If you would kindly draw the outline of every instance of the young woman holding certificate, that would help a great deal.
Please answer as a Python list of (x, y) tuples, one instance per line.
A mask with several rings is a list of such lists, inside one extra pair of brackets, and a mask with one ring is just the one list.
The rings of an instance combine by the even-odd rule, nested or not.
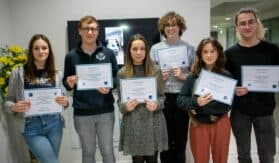
[[(42, 114), (25, 117), (27, 112), (32, 112), (30, 108), (34, 106), (40, 107), (41, 105), (37, 104), (33, 101), (25, 100), (25, 90), (29, 90), (33, 89), (38, 91), (41, 88), (47, 89), (60, 88), (62, 87), (62, 76), (55, 69), (54, 55), (48, 38), (44, 35), (40, 34), (36, 34), (30, 39), (29, 48), (28, 60), (26, 64), (17, 68), (12, 72), (9, 83), (9, 91), (5, 103), (5, 107), (7, 111), (14, 115), (14, 121), (20, 131), (21, 131), (25, 141), (31, 151), (41, 163), (59, 163), (58, 156), (60, 146), (62, 137), (63, 125), (63, 119), (60, 113)], [(66, 108), (69, 104), (68, 100), (66, 96), (57, 96), (53, 99), (58, 104)], [(49, 97), (45, 93), (44, 97)], [(39, 111), (42, 108), (38, 108)]]
[(196, 55), (196, 59), (192, 67), (191, 72), (184, 84), (180, 93), (177, 99), (178, 106), (180, 109), (189, 111), (189, 114), (191, 118), (190, 129), (190, 144), (192, 152), (194, 157), (195, 163), (208, 163), (210, 156), (210, 150), (211, 150), (213, 162), (216, 163), (227, 163), (231, 129), (230, 122), (228, 117), (228, 113), (230, 109), (230, 106), (226, 104), (218, 102), (212, 99), (212, 95), (210, 93), (200, 96), (194, 95), (194, 90), (197, 83), (198, 78), (202, 69), (205, 69), (212, 72), (223, 75), (229, 76), (229, 73), (224, 69), (225, 63), (225, 57), (223, 51), (223, 47), (219, 43), (219, 42), (210, 38), (206, 38), (201, 41), (198, 47)]
[(141, 78), (148, 77), (155, 77), (157, 82), (157, 88), (158, 100), (156, 101), (147, 100), (143, 103), (139, 103), (138, 99), (131, 99), (124, 103), (119, 98), (118, 103), (120, 111), (123, 115), (123, 118), (121, 126), (120, 145), (120, 150), (127, 154), (132, 155), (133, 163), (144, 163), (145, 161), (148, 163), (157, 163), (158, 152), (168, 149), (167, 131), (165, 119), (162, 111), (164, 98), (163, 93), (162, 77), (160, 72), (155, 66), (151, 60), (149, 55), (149, 51), (147, 43), (144, 37), (136, 33), (131, 39), (128, 44), (126, 54), (125, 65), (118, 73), (118, 94), (121, 98), (120, 85), (120, 80), (123, 79)]

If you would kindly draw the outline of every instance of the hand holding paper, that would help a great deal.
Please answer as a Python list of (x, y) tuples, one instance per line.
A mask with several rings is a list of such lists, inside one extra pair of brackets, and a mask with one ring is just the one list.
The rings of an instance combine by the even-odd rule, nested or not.
[(102, 64), (87, 64), (77, 65), (76, 67), (76, 71), (78, 78), (77, 86), (77, 90), (85, 90), (101, 88), (101, 87), (112, 88), (113, 86), (111, 63), (104, 63)]
[(207, 104), (211, 101), (212, 101), (212, 95), (209, 93), (205, 93), (207, 94), (202, 95), (197, 98), (197, 102), (200, 107), (201, 105), (201, 107), (206, 105)]
[(67, 101), (63, 98), (59, 103), (61, 104), (59, 104), (56, 102), (56, 98), (60, 96), (61, 97), (62, 96), (62, 92), (60, 88), (42, 88), (40, 89), (25, 89), (24, 92), (25, 100), (27, 100), (31, 102), (30, 108), (26, 113), (25, 111), (25, 116), (30, 116), (47, 114), (58, 113), (62, 112), (63, 109), (61, 105), (62, 103), (65, 104), (64, 102)]
[(242, 73), (242, 86), (247, 87), (248, 89), (248, 91), (259, 92), (279, 92), (279, 82), (278, 84), (279, 78), (279, 66), (273, 66), (269, 65), (271, 66), (243, 66), (241, 67)]
[(138, 101), (136, 99), (132, 99), (126, 102), (126, 108), (128, 112), (133, 111), (136, 107), (138, 105)]
[(120, 83), (121, 101), (124, 103), (132, 99), (136, 99), (139, 103), (145, 103), (145, 100), (153, 101), (157, 101), (157, 86), (156, 79), (153, 77), (145, 77), (143, 78), (136, 78), (124, 79), (120, 79)]

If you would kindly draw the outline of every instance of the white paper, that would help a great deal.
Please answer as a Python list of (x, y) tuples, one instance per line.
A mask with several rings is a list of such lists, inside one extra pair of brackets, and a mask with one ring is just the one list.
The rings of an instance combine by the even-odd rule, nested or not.
[(158, 56), (159, 64), (162, 70), (163, 69), (171, 69), (174, 67), (189, 67), (189, 63), (187, 55), (187, 51), (186, 47), (182, 46), (181, 47), (167, 48), (163, 49), (159, 49), (158, 52)]
[(213, 99), (220, 102), (230, 105), (232, 104), (233, 97), (234, 97), (235, 88), (237, 81), (231, 78), (208, 71), (204, 70), (202, 70), (196, 87), (194, 91), (194, 94), (199, 95), (205, 95), (203, 94), (209, 93), (211, 94)]
[(63, 111), (63, 107), (56, 102), (55, 99), (57, 96), (61, 96), (62, 94), (62, 90), (59, 88), (41, 88), (39, 89), (25, 89), (24, 92), (25, 100), (29, 100), (31, 102), (31, 106), (30, 108), (25, 114), (26, 117), (30, 116), (48, 114), (55, 113), (59, 113)]
[(156, 78), (152, 77), (146, 77), (144, 78), (138, 78), (124, 79), (120, 79), (120, 85), (121, 97), (121, 101), (124, 103), (132, 99), (136, 99), (138, 102), (143, 103), (144, 103), (145, 100), (153, 101), (157, 101), (157, 87)]
[(112, 88), (113, 86), (112, 71), (111, 64), (109, 63), (106, 63), (102, 64), (87, 64), (77, 65), (76, 68), (76, 73), (78, 77), (77, 88), (77, 90), (83, 90), (96, 89), (101, 87)]
[(242, 71), (242, 86), (247, 87), (248, 89), (248, 91), (255, 92), (279, 92), (279, 66), (243, 66), (241, 67)]

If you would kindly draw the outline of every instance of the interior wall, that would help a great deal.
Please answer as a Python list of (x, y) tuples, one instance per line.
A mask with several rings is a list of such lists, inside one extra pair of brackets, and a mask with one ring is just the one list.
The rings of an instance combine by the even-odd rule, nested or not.
[[(3, 47), (11, 43), (12, 43), (11, 26), (11, 21), (9, 13), (9, 5), (8, 0), (0, 0), (0, 18), (1, 22), (0, 31), (0, 47)], [(4, 162), (8, 163), (10, 162), (7, 160), (11, 160), (11, 156), (9, 155), (8, 140), (7, 133), (6, 131), (7, 127), (5, 117), (5, 113), (2, 107), (2, 99), (0, 95), (0, 138), (1, 136), (0, 143), (0, 161), (1, 163)], [(1, 66), (0, 64), (0, 68), (1, 70)]]
[(10, 44), (11, 44), (13, 39), (12, 40), (11, 29), (11, 19), (10, 14), (9, 1), (7, 0), (0, 0), (0, 18), (1, 22), (0, 35), (0, 47)]
[(173, 10), (179, 13), (186, 18), (188, 29), (184, 34), (182, 38), (187, 41), (196, 46), (202, 38), (209, 36), (210, 26), (210, 1), (206, 0), (178, 0), (174, 1), (148, 0), (135, 1), (127, 0), (120, 0), (116, 1), (108, 0), (82, 0), (78, 1), (74, 0), (47, 0), (49, 1), (41, 0), (9, 0), (12, 23), (13, 37), (15, 38), (15, 42), (23, 46), (27, 47), (29, 40), (34, 33), (43, 33), (47, 35), (52, 43), (56, 58), (57, 65), (59, 69), (63, 70), (64, 58), (65, 54), (67, 51), (66, 25), (68, 20), (78, 20), (85, 15), (92, 15), (99, 19), (128, 18), (137, 18), (160, 17), (168, 11)]

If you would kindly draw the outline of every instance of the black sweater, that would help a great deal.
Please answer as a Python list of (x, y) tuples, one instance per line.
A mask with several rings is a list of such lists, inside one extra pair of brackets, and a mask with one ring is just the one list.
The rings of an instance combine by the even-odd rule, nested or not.
[[(260, 43), (252, 47), (244, 47), (238, 44), (235, 45), (225, 51), (227, 58), (227, 63), (226, 67), (230, 72), (237, 81), (238, 79), (238, 86), (241, 86), (241, 80), (242, 82), (241, 73), (241, 65), (279, 65), (279, 51), (277, 46), (272, 44), (265, 41), (261, 41)], [(237, 95), (234, 99), (233, 106), (233, 110), (237, 110), (243, 114), (253, 116), (265, 116), (273, 114), (273, 112), (275, 105), (274, 93), (248, 92), (248, 94), (238, 97)]]
[[(66, 55), (65, 59), (64, 72), (63, 83), (65, 87), (69, 90), (71, 90), (66, 81), (67, 77), (72, 75), (76, 75), (75, 65), (86, 64), (111, 63), (112, 68), (112, 72), (114, 80), (114, 86), (116, 86), (116, 76), (118, 69), (118, 67), (115, 56), (111, 50), (105, 47), (100, 43), (98, 43), (98, 48), (92, 53), (94, 54), (89, 55), (83, 52), (83, 51), (80, 47), (80, 45), (76, 48), (72, 50)], [(107, 94), (102, 94), (95, 90), (77, 90), (75, 85), (73, 92), (73, 106), (75, 115), (93, 115), (111, 112), (114, 110), (114, 105), (113, 107), (114, 99), (112, 94), (112, 90)], [(96, 55), (102, 52), (105, 56), (103, 60), (97, 59)]]

